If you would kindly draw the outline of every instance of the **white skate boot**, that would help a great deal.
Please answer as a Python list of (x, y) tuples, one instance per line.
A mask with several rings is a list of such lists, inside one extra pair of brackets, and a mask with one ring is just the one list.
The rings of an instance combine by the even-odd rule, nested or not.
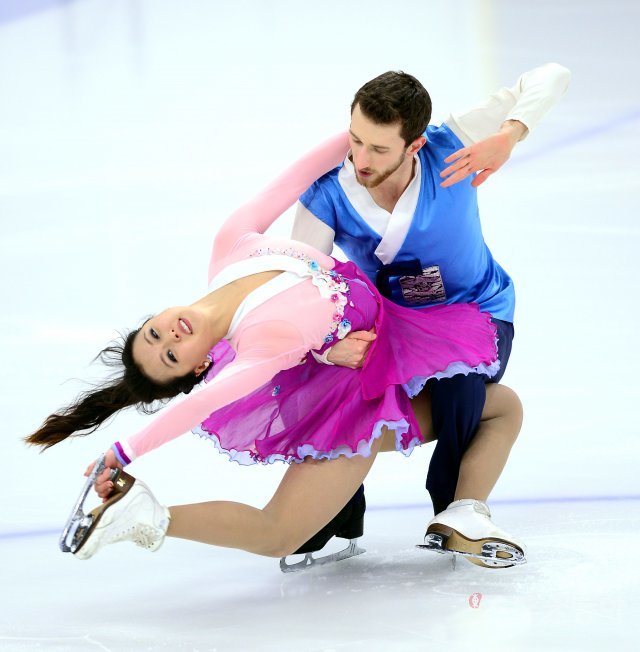
[(159, 504), (147, 486), (123, 471), (118, 471), (111, 475), (114, 480), (114, 490), (107, 501), (86, 515), (81, 510), (81, 505), (71, 518), (66, 527), (61, 540), (61, 548), (66, 552), (73, 552), (76, 557), (83, 560), (91, 557), (103, 546), (121, 541), (131, 541), (151, 551), (157, 550), (163, 542), (168, 528), (170, 517), (168, 509)]
[(450, 553), (463, 556), (473, 563), (490, 568), (505, 568), (526, 562), (524, 545), (492, 523), (489, 508), (484, 502), (471, 499), (465, 499), (452, 502), (446, 510), (435, 516), (428, 525), (424, 544), (419, 547), (442, 553)]

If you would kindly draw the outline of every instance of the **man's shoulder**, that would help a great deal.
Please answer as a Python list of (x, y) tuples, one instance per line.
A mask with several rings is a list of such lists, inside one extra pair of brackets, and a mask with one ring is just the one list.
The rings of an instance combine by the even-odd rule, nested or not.
[(343, 166), (342, 164), (334, 168), (317, 179), (303, 194), (299, 200), (309, 209), (309, 204), (313, 201), (327, 201), (331, 202), (336, 195), (340, 193), (339, 173)]
[(427, 149), (458, 149), (464, 147), (463, 144), (446, 123), (443, 123), (439, 125), (429, 125), (423, 134), (427, 139)]
[(339, 202), (341, 198), (341, 190), (338, 178), (339, 173), (342, 168), (342, 164), (323, 175), (314, 182), (300, 197), (300, 202), (312, 213), (317, 217), (326, 221), (335, 214), (334, 205)]

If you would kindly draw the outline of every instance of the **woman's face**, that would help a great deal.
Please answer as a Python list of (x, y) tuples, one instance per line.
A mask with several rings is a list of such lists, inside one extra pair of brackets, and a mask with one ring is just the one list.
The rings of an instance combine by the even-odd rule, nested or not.
[(149, 319), (142, 327), (135, 337), (132, 352), (135, 361), (149, 378), (161, 384), (190, 373), (201, 374), (209, 364), (207, 354), (213, 344), (208, 336), (204, 314), (192, 307), (175, 307), (169, 308)]

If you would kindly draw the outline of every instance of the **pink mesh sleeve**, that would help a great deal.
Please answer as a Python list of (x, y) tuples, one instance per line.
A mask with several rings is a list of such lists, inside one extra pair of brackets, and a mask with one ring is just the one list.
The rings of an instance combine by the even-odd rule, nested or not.
[(298, 198), (315, 180), (341, 163), (349, 149), (348, 133), (344, 132), (329, 139), (314, 149), (287, 169), (254, 198), (235, 211), (225, 222), (215, 237), (209, 272), (209, 279), (213, 276), (214, 259), (220, 259), (229, 254), (245, 235), (264, 232), (283, 212), (293, 205)]
[(250, 393), (270, 380), (280, 371), (295, 366), (307, 351), (299, 330), (289, 322), (273, 320), (250, 326), (241, 333), (237, 356), (210, 382), (204, 387), (196, 390), (181, 401), (164, 409), (151, 424), (136, 434), (115, 444), (132, 461), (137, 457), (156, 448), (190, 430), (199, 424), (214, 411)]

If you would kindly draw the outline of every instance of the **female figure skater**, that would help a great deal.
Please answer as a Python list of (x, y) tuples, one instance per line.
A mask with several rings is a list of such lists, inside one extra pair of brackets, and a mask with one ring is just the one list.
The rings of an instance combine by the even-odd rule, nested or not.
[[(49, 417), (27, 442), (48, 447), (79, 431), (91, 432), (116, 411), (131, 405), (148, 406), (155, 401), (188, 392), (208, 374), (207, 385), (167, 408), (138, 434), (115, 443), (106, 454), (106, 470), (96, 480), (96, 490), (104, 501), (75, 554), (85, 560), (106, 544), (127, 539), (155, 551), (167, 535), (278, 557), (290, 554), (328, 523), (361, 485), (381, 448), (409, 452), (430, 437), (429, 397), (421, 394), (411, 406), (410, 397), (417, 394), (428, 379), (473, 371), (492, 376), (497, 370), (494, 324), (476, 305), (443, 305), (419, 311), (402, 308), (384, 299), (353, 263), (341, 263), (303, 243), (266, 236), (264, 231), (314, 180), (342, 161), (348, 149), (347, 133), (326, 142), (290, 168), (256, 198), (231, 215), (215, 237), (209, 272), (210, 292), (190, 306), (169, 308), (151, 318), (127, 337), (122, 347), (104, 349), (103, 354), (120, 356), (125, 370), (120, 378), (101, 389), (81, 395), (75, 404)], [(141, 455), (192, 429), (241, 464), (278, 461), (292, 462), (271, 501), (262, 509), (224, 501), (168, 507), (159, 505), (146, 485), (123, 473), (114, 484), (108, 469), (121, 469)], [(508, 387), (491, 384), (483, 417), (493, 423), (497, 439), (509, 450), (520, 428), (519, 401)], [(322, 351), (349, 332), (375, 328), (376, 335), (364, 366), (358, 370), (323, 364)], [(510, 552), (497, 555), (506, 566), (522, 555), (522, 547), (499, 530), (493, 538), (509, 543)]]

